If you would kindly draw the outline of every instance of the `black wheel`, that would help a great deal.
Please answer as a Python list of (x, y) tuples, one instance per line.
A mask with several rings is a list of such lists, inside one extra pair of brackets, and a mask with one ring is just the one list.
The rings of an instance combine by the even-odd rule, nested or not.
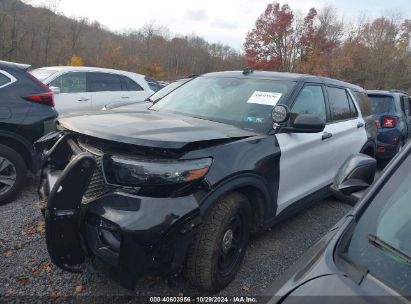
[(193, 285), (209, 291), (217, 291), (228, 285), (234, 278), (239, 269), (245, 253), (249, 237), (251, 224), (251, 210), (250, 205), (246, 197), (239, 193), (231, 193), (218, 201), (204, 218), (204, 222), (198, 228), (189, 249), (186, 261), (185, 272), (186, 279)]
[(21, 155), (16, 151), (8, 147), (9, 146), (0, 145), (0, 205), (4, 204), (8, 202), (19, 192), (23, 185), (27, 174), (27, 167), (25, 162)]

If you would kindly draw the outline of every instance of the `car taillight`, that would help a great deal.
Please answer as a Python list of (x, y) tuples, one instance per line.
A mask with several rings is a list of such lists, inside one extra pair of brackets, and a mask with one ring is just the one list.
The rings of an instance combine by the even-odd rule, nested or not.
[(393, 117), (384, 117), (383, 120), (383, 125), (381, 125), (385, 128), (394, 128), (396, 124), (396, 119)]
[(384, 153), (385, 151), (385, 147), (383, 146), (378, 146), (377, 149), (377, 153)]
[(382, 128), (381, 127), (381, 123), (380, 120), (375, 120), (375, 124), (378, 129)]
[(53, 92), (49, 91), (51, 92), (36, 94), (24, 97), (26, 100), (42, 104), (47, 105), (51, 107), (54, 107), (54, 103)]
[(23, 98), (26, 99), (26, 100), (42, 104), (47, 105), (51, 107), (54, 107), (54, 95), (50, 88), (31, 74), (27, 72), (27, 74), (31, 79), (37, 83), (43, 88), (47, 91), (45, 93), (41, 93), (30, 95)]

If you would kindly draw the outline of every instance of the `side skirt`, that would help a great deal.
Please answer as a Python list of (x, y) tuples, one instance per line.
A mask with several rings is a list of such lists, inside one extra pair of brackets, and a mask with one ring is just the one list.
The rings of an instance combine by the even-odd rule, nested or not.
[(324, 199), (332, 195), (330, 188), (331, 184), (323, 188), (293, 203), (285, 209), (279, 214), (267, 222), (266, 228), (268, 229), (274, 225), (279, 223), (289, 218), (299, 212), (304, 210), (313, 205), (319, 201)]

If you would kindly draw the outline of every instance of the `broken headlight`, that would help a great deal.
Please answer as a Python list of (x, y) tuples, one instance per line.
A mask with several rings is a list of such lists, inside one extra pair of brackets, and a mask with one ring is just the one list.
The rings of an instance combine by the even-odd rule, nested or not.
[(103, 159), (106, 181), (110, 184), (129, 186), (151, 186), (173, 184), (181, 184), (191, 182), (200, 179), (206, 175), (212, 162), (211, 158), (188, 160), (146, 160), (134, 159), (117, 156), (111, 156), (105, 155)]

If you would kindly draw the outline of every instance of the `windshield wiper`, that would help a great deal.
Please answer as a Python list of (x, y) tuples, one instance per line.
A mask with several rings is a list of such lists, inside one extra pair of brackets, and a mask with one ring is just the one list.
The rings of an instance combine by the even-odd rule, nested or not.
[(378, 248), (380, 248), (388, 251), (388, 252), (396, 257), (400, 258), (402, 260), (407, 264), (411, 266), (411, 256), (410, 256), (404, 252), (381, 239), (377, 236), (372, 234), (368, 234), (368, 239), (369, 243), (370, 243)]

